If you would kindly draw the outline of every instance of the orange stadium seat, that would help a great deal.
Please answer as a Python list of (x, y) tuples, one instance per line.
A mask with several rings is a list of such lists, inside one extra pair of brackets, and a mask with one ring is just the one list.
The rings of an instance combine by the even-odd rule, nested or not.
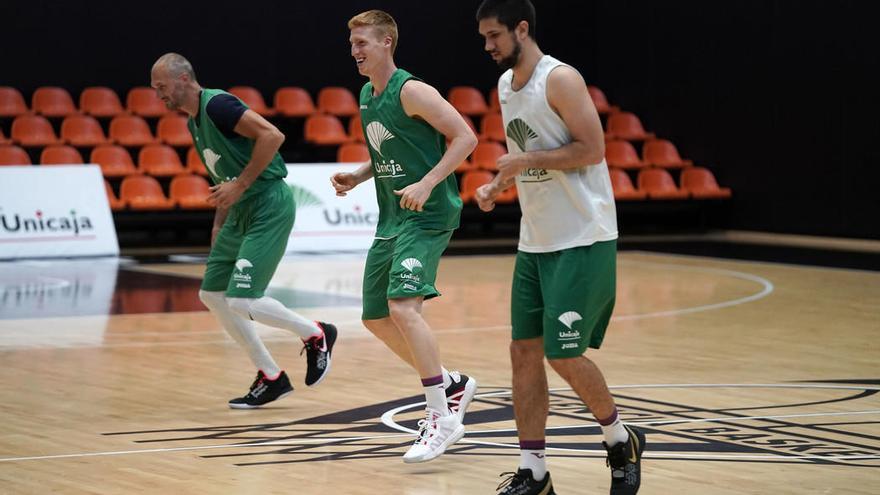
[(183, 209), (210, 209), (214, 207), (206, 201), (210, 194), (210, 186), (207, 180), (200, 176), (188, 174), (186, 175), (179, 175), (173, 178), (170, 184), (170, 198), (175, 202)]
[(110, 138), (121, 145), (134, 147), (157, 143), (158, 141), (152, 134), (149, 127), (144, 119), (138, 116), (126, 115), (116, 116), (111, 122), (109, 130)]
[(117, 198), (109, 182), (105, 178), (104, 182), (106, 195), (108, 200), (109, 205), (112, 211), (119, 211), (125, 209), (125, 202)]
[(83, 164), (83, 158), (79, 151), (74, 147), (66, 145), (52, 145), (43, 149), (40, 156), (40, 165), (56, 165), (79, 164)]
[(475, 202), (475, 195), (476, 191), (479, 187), (492, 181), (494, 177), (493, 173), (486, 170), (471, 170), (463, 174), (461, 181), (461, 197), (464, 203), (468, 203)]
[(252, 110), (264, 117), (270, 117), (277, 114), (276, 110), (267, 106), (263, 97), (257, 89), (249, 86), (236, 86), (229, 88), (228, 92), (239, 98)]
[(472, 155), (471, 160), (476, 167), (483, 170), (493, 171), (497, 171), (497, 158), (507, 153), (504, 146), (496, 142), (480, 142), (475, 148)]
[(352, 141), (356, 142), (365, 143), (365, 139), (363, 131), (362, 123), (360, 114), (358, 113), (351, 117), (348, 127), (348, 131), (349, 137)]
[(482, 135), (491, 140), (504, 143), (506, 139), (505, 131), (502, 117), (500, 113), (488, 113), (482, 118), (481, 125), (481, 135)]
[(356, 100), (351, 91), (343, 87), (324, 87), (319, 91), (318, 98), (318, 112), (327, 113), (333, 115), (346, 117), (351, 116), (359, 112), (359, 108)]
[(277, 90), (274, 96), (274, 105), (277, 111), (282, 115), (286, 117), (305, 117), (316, 112), (315, 104), (311, 96), (305, 89), (298, 87), (282, 87)]
[(353, 142), (344, 144), (337, 150), (337, 162), (350, 163), (355, 162), (362, 163), (372, 161), (366, 144)]
[(603, 91), (599, 88), (595, 86), (589, 85), (587, 89), (596, 108), (598, 113), (603, 114), (618, 110), (618, 108), (610, 105)]
[(77, 113), (77, 111), (69, 92), (63, 88), (57, 87), (40, 87), (34, 93), (32, 97), (32, 110), (36, 113), (49, 117), (65, 117)]
[(616, 200), (644, 200), (647, 196), (647, 192), (636, 190), (629, 176), (625, 171), (617, 168), (611, 168), (609, 170), (614, 196)]
[(193, 145), (192, 136), (187, 126), (187, 119), (185, 116), (175, 113), (164, 115), (158, 122), (157, 127), (157, 138), (166, 144), (176, 147), (188, 147)]
[(640, 170), (637, 181), (639, 190), (646, 192), (649, 199), (669, 200), (686, 199), (689, 197), (689, 192), (678, 188), (667, 170), (654, 168)]
[(204, 177), (208, 177), (208, 172), (196, 148), (192, 145), (187, 152), (186, 167), (185, 166), (187, 172), (196, 174)]
[(105, 87), (89, 87), (84, 89), (80, 96), (79, 105), (80, 111), (91, 116), (102, 118), (107, 117), (114, 117), (125, 112), (118, 96), (112, 89)]
[(174, 202), (165, 196), (159, 183), (155, 178), (139, 174), (125, 177), (121, 184), (120, 199), (126, 202), (130, 209), (135, 210), (169, 210), (174, 208)]
[(627, 169), (635, 169), (647, 167), (646, 165), (639, 157), (635, 149), (631, 143), (627, 141), (619, 141), (616, 140), (605, 143), (606, 159), (609, 166)]
[(15, 118), (12, 124), (11, 133), (11, 137), (13, 141), (25, 147), (41, 147), (56, 144), (63, 144), (63, 141), (57, 137), (53, 128), (49, 121), (44, 117), (36, 115), (25, 114)]
[(30, 158), (26, 151), (19, 147), (14, 145), (10, 145), (6, 146), (0, 146), (0, 166), (15, 165), (31, 165), (32, 163)]
[(647, 164), (663, 168), (680, 168), (692, 166), (693, 162), (690, 160), (684, 160), (680, 157), (679, 153), (674, 144), (667, 140), (657, 139), (646, 141), (643, 146), (643, 159)]
[(29, 112), (25, 101), (20, 91), (15, 88), (6, 86), (0, 86), (0, 118), (14, 117)]
[(448, 100), (460, 113), (470, 116), (478, 116), (483, 115), (490, 110), (481, 92), (476, 88), (469, 86), (455, 86), (450, 89), (448, 95)]
[(732, 192), (730, 188), (723, 188), (719, 186), (713, 174), (708, 169), (701, 167), (691, 167), (683, 170), (681, 176), (681, 188), (691, 194), (694, 199), (726, 199), (732, 197)]
[(112, 143), (107, 138), (99, 122), (93, 117), (86, 115), (73, 115), (65, 118), (61, 126), (61, 139), (74, 146), (81, 147), (93, 147), (99, 145)]
[(611, 139), (620, 139), (636, 141), (651, 139), (656, 136), (652, 133), (646, 132), (640, 120), (635, 114), (628, 112), (619, 112), (609, 115), (607, 123), (607, 133)]
[(141, 117), (148, 118), (160, 117), (169, 111), (164, 102), (159, 98), (154, 89), (147, 87), (136, 87), (129, 90), (126, 101), (127, 110), (132, 113)]
[(338, 118), (332, 115), (322, 114), (315, 114), (308, 117), (305, 123), (305, 131), (304, 129), (305, 140), (316, 145), (337, 145), (342, 144), (350, 140), (341, 123)]
[(160, 144), (153, 144), (142, 147), (138, 156), (138, 167), (140, 171), (149, 175), (159, 177), (168, 177), (180, 174), (185, 173), (184, 169), (177, 152), (169, 146)]
[(98, 164), (101, 168), (104, 177), (121, 177), (136, 174), (137, 170), (128, 151), (124, 147), (116, 145), (104, 145), (94, 148), (91, 152), (89, 162)]

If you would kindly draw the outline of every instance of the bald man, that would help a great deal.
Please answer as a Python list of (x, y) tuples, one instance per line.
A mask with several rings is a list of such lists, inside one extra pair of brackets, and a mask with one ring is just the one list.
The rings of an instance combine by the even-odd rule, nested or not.
[(332, 350), (337, 336), (335, 325), (310, 320), (290, 310), (278, 301), (265, 295), (266, 288), (284, 254), (295, 215), (295, 206), (291, 191), (284, 181), (288, 170), (278, 151), (285, 138), (280, 131), (234, 96), (222, 90), (201, 88), (189, 61), (179, 54), (169, 52), (158, 59), (151, 70), (151, 85), (169, 109), (182, 111), (189, 115), (188, 126), (196, 147), (213, 183), (209, 200), (216, 208), (211, 245), (204, 279), (199, 294), (202, 301), (237, 343), (245, 349), (258, 372), (247, 394), (229, 401), (229, 407), (237, 409), (256, 408), (290, 394), (293, 390), (287, 375), (276, 363), (255, 331), (253, 321), (289, 331), (300, 337), (307, 353), (306, 386), (314, 386), (321, 382), (329, 371)]

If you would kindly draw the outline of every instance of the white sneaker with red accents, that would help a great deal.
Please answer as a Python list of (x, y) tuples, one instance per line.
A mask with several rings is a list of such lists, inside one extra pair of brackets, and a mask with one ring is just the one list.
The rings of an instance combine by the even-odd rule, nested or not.
[(428, 408), (426, 412), (426, 417), (418, 423), (420, 428), (417, 439), (403, 457), (404, 463), (413, 463), (426, 462), (434, 459), (444, 453), (446, 449), (464, 436), (465, 428), (457, 414), (451, 412), (445, 416), (441, 416), (439, 411)]

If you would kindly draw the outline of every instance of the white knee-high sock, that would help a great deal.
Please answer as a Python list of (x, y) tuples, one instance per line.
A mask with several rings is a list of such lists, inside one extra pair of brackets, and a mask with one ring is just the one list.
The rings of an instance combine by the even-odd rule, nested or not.
[(264, 296), (258, 299), (238, 298), (227, 298), (230, 308), (241, 316), (258, 322), (270, 326), (290, 331), (298, 335), (301, 339), (305, 340), (322, 334), (322, 330), (315, 321), (310, 320), (290, 310), (280, 302), (272, 298)]
[(206, 291), (200, 290), (199, 295), (200, 299), (211, 312), (220, 322), (229, 335), (246, 351), (254, 365), (270, 379), (276, 378), (280, 373), (280, 369), (259, 337), (251, 321), (240, 316), (231, 310), (222, 291)]

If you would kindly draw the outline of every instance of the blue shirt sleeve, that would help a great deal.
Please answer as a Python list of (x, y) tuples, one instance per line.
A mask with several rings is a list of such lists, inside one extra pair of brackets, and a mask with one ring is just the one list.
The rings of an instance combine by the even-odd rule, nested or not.
[(222, 134), (228, 138), (233, 138), (239, 135), (233, 130), (247, 109), (238, 98), (230, 94), (218, 94), (210, 99), (206, 106), (207, 115)]

